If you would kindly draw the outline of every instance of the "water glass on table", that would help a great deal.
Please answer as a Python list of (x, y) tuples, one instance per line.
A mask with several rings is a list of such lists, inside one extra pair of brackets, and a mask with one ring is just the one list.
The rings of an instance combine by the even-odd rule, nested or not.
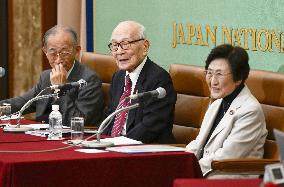
[(83, 140), (84, 132), (84, 118), (82, 117), (75, 117), (71, 118), (71, 139), (72, 141)]
[(0, 105), (0, 117), (1, 117), (0, 121), (0, 125), (3, 126), (10, 125), (11, 123), (10, 118), (11, 120), (11, 105), (7, 103), (2, 103), (4, 104)]

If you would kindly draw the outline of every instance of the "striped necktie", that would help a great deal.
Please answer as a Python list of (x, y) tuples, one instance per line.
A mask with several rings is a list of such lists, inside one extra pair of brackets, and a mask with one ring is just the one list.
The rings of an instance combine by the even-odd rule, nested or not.
[[(118, 113), (115, 118), (114, 124), (112, 129), (111, 136), (114, 137), (120, 136), (121, 133), (126, 120), (127, 115), (128, 111), (125, 111)], [(120, 99), (119, 103), (121, 103), (121, 108), (123, 108), (129, 106), (130, 102), (130, 99), (125, 100), (125, 98), (130, 96), (131, 95), (131, 91), (132, 83), (130, 78), (128, 74), (125, 78), (125, 84), (124, 91)]]

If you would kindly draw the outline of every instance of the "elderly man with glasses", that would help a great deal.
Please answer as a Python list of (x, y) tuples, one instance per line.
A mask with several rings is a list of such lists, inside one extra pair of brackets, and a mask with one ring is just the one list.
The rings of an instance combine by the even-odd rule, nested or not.
[(122, 112), (116, 115), (110, 125), (105, 129), (104, 133), (113, 137), (120, 136), (125, 136), (129, 138), (141, 141), (144, 143), (174, 143), (175, 141), (172, 131), (174, 115), (174, 111), (176, 100), (176, 94), (170, 77), (167, 71), (162, 68), (149, 59), (148, 54), (150, 43), (145, 34), (145, 29), (143, 25), (134, 21), (125, 21), (118, 24), (118, 26), (113, 30), (109, 45), (108, 46), (120, 70), (113, 75), (110, 91), (111, 101), (108, 107), (108, 115), (119, 108), (126, 107), (139, 101), (135, 100), (124, 99), (131, 95), (154, 90), (160, 87), (164, 88), (166, 92), (166, 96), (162, 99), (154, 98), (148, 98), (144, 100), (140, 100), (140, 107), (128, 112)]
[(45, 33), (43, 40), (43, 50), (47, 58), (52, 69), (46, 70), (41, 73), (39, 81), (32, 89), (20, 96), (10, 99), (2, 101), (0, 103), (10, 103), (12, 108), (12, 113), (19, 111), (21, 107), (31, 99), (39, 94), (49, 94), (53, 92), (53, 90), (47, 89), (41, 93), (40, 92), (46, 88), (50, 87), (52, 85), (59, 85), (72, 82), (76, 82), (81, 79), (83, 79), (88, 83), (83, 89), (73, 88), (67, 91), (65, 95), (58, 98), (54, 98), (39, 100), (33, 103), (30, 107), (26, 109), (24, 113), (36, 112), (36, 120), (42, 122), (48, 122), (48, 117), (51, 110), (51, 104), (58, 104), (63, 117), (63, 125), (69, 126), (71, 117), (84, 117), (85, 121), (85, 124), (97, 124), (101, 119), (104, 105), (103, 100), (102, 87), (101, 89), (102, 82), (94, 72), (74, 59), (79, 55), (81, 48), (78, 44), (76, 32), (72, 28), (60, 26), (54, 26)]

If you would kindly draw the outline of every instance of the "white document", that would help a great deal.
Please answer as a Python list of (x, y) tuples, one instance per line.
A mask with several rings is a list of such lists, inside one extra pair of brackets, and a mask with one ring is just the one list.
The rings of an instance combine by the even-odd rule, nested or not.
[(134, 146), (130, 146), (112, 147), (108, 148), (105, 150), (112, 151), (126, 153), (139, 153), (156, 152), (172, 152), (181, 151), (185, 151), (186, 149), (182, 147), (178, 147), (167, 145), (138, 145)]
[[(35, 128), (33, 129), (35, 130), (26, 131), (25, 134), (34, 135), (34, 136), (47, 137), (49, 134), (49, 129), (45, 129), (44, 127), (40, 127), (43, 129), (45, 130), (43, 130)], [(71, 129), (69, 128), (67, 129), (63, 128), (62, 131), (63, 134), (66, 134), (71, 133)], [(38, 123), (37, 125), (39, 125)]]
[[(18, 115), (13, 115), (9, 118), (5, 116), (7, 115), (2, 115), (1, 118), (1, 120), (16, 119), (17, 120), (19, 118)], [(21, 117), (22, 120), (24, 117)]]
[(86, 153), (102, 153), (107, 152), (107, 151), (96, 149), (76, 149), (75, 151)]
[(48, 136), (49, 132), (48, 130), (32, 130), (30, 131), (26, 131), (25, 134), (34, 135), (32, 136), (46, 137)]
[(30, 127), (36, 130), (37, 129), (48, 129), (49, 128), (49, 124), (28, 124), (30, 125), (26, 125), (24, 126)]
[[(30, 127), (35, 130), (44, 129), (48, 129), (49, 128), (49, 124), (29, 124), (25, 125), (20, 125), (26, 127)], [(18, 126), (16, 125), (7, 125), (7, 126), (16, 128)]]
[[(34, 130), (45, 129), (49, 129), (49, 124), (39, 123), (41, 124), (31, 124), (25, 125), (25, 126), (33, 128)], [(70, 130), (70, 127), (66, 126), (62, 126), (63, 129), (67, 131), (68, 130)], [(13, 126), (17, 126), (15, 125), (10, 125)]]
[(135, 140), (128, 138), (124, 136), (118, 136), (120, 137), (109, 138), (105, 138), (100, 140), (107, 142), (111, 142), (115, 144), (113, 145), (131, 145), (138, 144), (142, 144), (142, 142), (140, 141)]

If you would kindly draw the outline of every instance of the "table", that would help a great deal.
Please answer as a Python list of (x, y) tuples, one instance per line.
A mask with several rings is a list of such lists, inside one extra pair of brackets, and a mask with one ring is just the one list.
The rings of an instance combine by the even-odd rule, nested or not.
[[(26, 186), (30, 187), (35, 186), (95, 186), (110, 187), (112, 186), (125, 187), (129, 186), (134, 187), (144, 187), (159, 186), (163, 187), (172, 186), (174, 179), (179, 178), (201, 178), (202, 174), (197, 159), (193, 154), (184, 152), (174, 152), (134, 154), (128, 154), (113, 152), (109, 152), (92, 154), (88, 154), (75, 151), (79, 147), (74, 147), (54, 152), (34, 153), (0, 153), (0, 186)], [(34, 137), (30, 135), (5, 133), (0, 130), (0, 150), (38, 150), (60, 148), (68, 146), (59, 141), (47, 141), (46, 138), (38, 137)]]
[[(46, 138), (42, 137), (33, 136), (24, 134), (25, 133), (17, 133), (17, 135), (14, 133), (3, 133), (3, 129), (0, 129), (0, 143), (16, 143), (25, 142), (29, 142), (36, 141), (34, 142), (41, 141), (46, 141)], [(35, 123), (33, 124), (37, 124), (40, 122), (36, 122), (29, 120), (21, 120), (21, 125), (25, 125)], [(11, 122), (14, 126), (16, 124), (16, 120), (11, 120)]]
[(221, 187), (219, 186), (228, 187), (260, 187), (258, 186), (262, 183), (262, 179), (176, 179), (175, 178), (173, 187)]

